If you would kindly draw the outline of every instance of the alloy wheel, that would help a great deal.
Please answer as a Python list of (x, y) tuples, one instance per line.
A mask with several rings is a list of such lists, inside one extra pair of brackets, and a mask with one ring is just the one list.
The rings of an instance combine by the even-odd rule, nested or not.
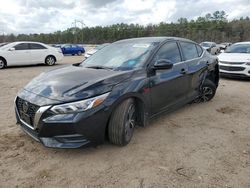
[(125, 124), (125, 137), (126, 141), (129, 141), (131, 138), (132, 137), (135, 125), (135, 105), (133, 104), (129, 107), (127, 116)]
[(54, 65), (55, 61), (53, 57), (48, 57), (46, 61), (47, 64), (50, 65)]
[(3, 69), (5, 67), (5, 63), (1, 58), (0, 60), (0, 69)]
[(201, 100), (201, 102), (206, 102), (210, 100), (213, 96), (214, 93), (213, 92), (212, 88), (205, 86), (207, 87), (203, 87), (202, 90), (202, 94), (200, 98)]

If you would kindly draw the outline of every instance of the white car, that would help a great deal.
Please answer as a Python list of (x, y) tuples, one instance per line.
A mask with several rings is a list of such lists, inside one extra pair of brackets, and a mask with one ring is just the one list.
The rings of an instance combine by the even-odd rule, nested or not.
[(45, 44), (36, 42), (14, 42), (8, 44), (1, 47), (0, 48), (0, 69), (2, 69), (8, 66), (30, 65), (44, 63), (50, 66), (54, 65), (57, 62), (62, 60), (63, 56), (61, 49), (55, 48)]
[(239, 77), (245, 77), (250, 78), (250, 42), (239, 42), (241, 43), (236, 43), (227, 48), (224, 53), (221, 53), (218, 57), (219, 61), (220, 73), (222, 76)]
[(213, 55), (217, 55), (220, 51), (220, 49), (215, 42), (203, 42), (199, 44), (206, 50)]
[(99, 45), (94, 48), (90, 50), (85, 53), (85, 58), (87, 58), (94, 54), (95, 53), (99, 50), (100, 50), (110, 44), (111, 43), (105, 43), (100, 45)]

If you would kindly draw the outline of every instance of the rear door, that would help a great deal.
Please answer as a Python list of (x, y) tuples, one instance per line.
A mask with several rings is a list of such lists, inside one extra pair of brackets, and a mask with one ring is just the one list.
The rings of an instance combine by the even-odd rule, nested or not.
[(30, 54), (29, 47), (28, 43), (20, 43), (12, 47), (16, 50), (11, 51), (7, 51), (9, 52), (8, 55), (8, 62), (12, 65), (29, 65), (30, 63)]
[(154, 64), (157, 60), (164, 59), (169, 60), (173, 62), (173, 68), (168, 70), (155, 70), (153, 74), (149, 78), (149, 84), (151, 91), (151, 104), (152, 108), (151, 110), (153, 114), (163, 111), (170, 107), (175, 105), (180, 104), (185, 100), (188, 87), (188, 83), (186, 77), (187, 66), (182, 60), (180, 52), (179, 47), (176, 41), (172, 41), (164, 44), (158, 51), (155, 55), (151, 63)]
[(202, 79), (204, 75), (204, 71), (207, 67), (207, 64), (205, 59), (203, 59), (204, 49), (203, 51), (202, 47), (194, 43), (190, 42), (187, 42), (179, 41), (184, 60), (188, 68), (188, 70), (186, 76), (189, 87), (188, 88), (187, 97), (189, 98), (193, 98), (197, 96), (199, 91), (199, 87)]
[(44, 46), (40, 44), (36, 43), (29, 43), (30, 53), (31, 63), (33, 64), (44, 63), (45, 61), (45, 59), (48, 54), (48, 49)]

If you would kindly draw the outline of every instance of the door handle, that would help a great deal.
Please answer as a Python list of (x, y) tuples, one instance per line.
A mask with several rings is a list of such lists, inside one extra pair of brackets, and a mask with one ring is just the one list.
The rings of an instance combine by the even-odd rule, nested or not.
[(187, 72), (187, 70), (183, 68), (182, 68), (180, 72), (182, 74), (186, 74)]

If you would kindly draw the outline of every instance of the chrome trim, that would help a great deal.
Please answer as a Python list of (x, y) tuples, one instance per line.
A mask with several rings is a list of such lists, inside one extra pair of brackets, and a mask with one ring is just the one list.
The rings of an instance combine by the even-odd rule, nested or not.
[(51, 105), (49, 106), (43, 106), (39, 108), (35, 114), (34, 120), (33, 124), (34, 122), (34, 128), (35, 130), (38, 126), (38, 124), (43, 113), (51, 107)]

